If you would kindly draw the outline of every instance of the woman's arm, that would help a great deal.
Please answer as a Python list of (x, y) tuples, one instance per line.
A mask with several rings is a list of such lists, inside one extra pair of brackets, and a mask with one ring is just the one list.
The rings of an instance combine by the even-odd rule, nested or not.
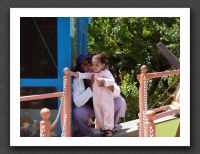
[(88, 101), (93, 95), (93, 93), (90, 87), (89, 87), (83, 91), (82, 92), (81, 87), (83, 83), (79, 81), (81, 80), (77, 79), (74, 79), (72, 85), (72, 92), (74, 104), (77, 106), (75, 107), (79, 107), (85, 105)]
[(116, 84), (114, 84), (113, 87), (114, 90), (113, 91), (114, 96), (120, 96), (120, 87)]
[(64, 72), (65, 76), (74, 76), (75, 78), (79, 78), (79, 74), (76, 72), (74, 72), (70, 70), (66, 67), (65, 69), (64, 67)]

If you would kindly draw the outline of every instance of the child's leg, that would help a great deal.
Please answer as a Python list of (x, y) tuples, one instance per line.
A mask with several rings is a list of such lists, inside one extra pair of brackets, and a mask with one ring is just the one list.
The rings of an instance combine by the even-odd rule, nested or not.
[(103, 120), (102, 105), (101, 101), (102, 95), (101, 96), (102, 91), (101, 89), (103, 88), (99, 87), (97, 83), (95, 82), (93, 86), (93, 105), (94, 109), (95, 117), (100, 126), (100, 128), (104, 129), (102, 128), (104, 128)]
[(113, 93), (109, 90), (107, 88), (103, 88), (104, 90), (102, 92), (102, 101), (103, 117), (104, 129), (107, 130), (112, 130), (114, 127), (114, 104)]
[[(95, 80), (93, 87), (93, 102), (95, 115), (97, 119), (98, 122), (99, 120), (100, 125), (103, 130), (112, 130), (114, 126), (114, 106), (113, 93), (106, 87), (99, 87), (97, 82)], [(100, 77), (100, 75), (96, 75), (95, 77)]]
[(103, 119), (102, 106), (99, 105), (98, 102), (93, 101), (94, 103), (93, 108), (94, 106), (94, 111), (96, 120), (99, 126), (98, 128), (102, 128), (103, 130), (104, 126)]

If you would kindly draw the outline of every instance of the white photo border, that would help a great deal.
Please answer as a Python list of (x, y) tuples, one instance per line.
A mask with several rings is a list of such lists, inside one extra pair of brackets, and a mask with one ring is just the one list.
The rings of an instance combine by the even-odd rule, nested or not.
[[(190, 146), (190, 8), (10, 8), (10, 146)], [(20, 137), (20, 17), (180, 17), (180, 69), (180, 74), (181, 78), (180, 83), (180, 89), (181, 93), (180, 98), (181, 105), (180, 114), (180, 137), (157, 137), (153, 138), (147, 137), (113, 137), (109, 138), (97, 137)]]

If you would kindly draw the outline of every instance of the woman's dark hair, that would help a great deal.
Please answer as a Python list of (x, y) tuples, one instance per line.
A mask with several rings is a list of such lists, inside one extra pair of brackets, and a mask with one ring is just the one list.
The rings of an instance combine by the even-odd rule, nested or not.
[(80, 71), (80, 66), (76, 65), (73, 69), (74, 70), (71, 70), (75, 72)]
[[(83, 73), (85, 72), (82, 72), (80, 68), (81, 64), (78, 65), (78, 61), (77, 63), (76, 61), (77, 65), (74, 67), (73, 71), (76, 72), (78, 71)], [(90, 63), (92, 63), (92, 57), (90, 53), (88, 57), (88, 59), (87, 57), (84, 61), (86, 60)]]
[(106, 53), (104, 52), (99, 53), (101, 54), (97, 54), (92, 57), (92, 59), (96, 59), (97, 60), (101, 63), (106, 65), (107, 67), (108, 62)]

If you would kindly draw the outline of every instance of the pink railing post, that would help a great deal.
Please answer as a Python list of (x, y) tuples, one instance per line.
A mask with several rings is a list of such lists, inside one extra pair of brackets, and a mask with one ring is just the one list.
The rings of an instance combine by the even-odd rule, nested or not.
[(156, 114), (156, 112), (152, 110), (148, 110), (146, 113), (147, 121), (147, 137), (155, 137), (156, 133), (156, 129), (155, 124), (153, 121)]
[[(139, 127), (139, 137), (144, 137), (144, 115), (145, 117), (144, 113), (145, 109), (144, 90), (145, 90), (144, 87), (144, 79), (147, 73), (148, 69), (149, 68), (145, 65), (144, 64), (141, 68), (141, 73), (138, 77), (139, 83), (140, 81), (139, 94), (139, 120), (140, 118)], [(147, 89), (149, 88), (145, 87), (147, 88), (146, 91), (146, 100), (147, 98)]]
[[(138, 125), (139, 133), (139, 137), (154, 136), (155, 136), (155, 125), (153, 122), (153, 120), (155, 120), (165, 116), (173, 114), (179, 112), (179, 100), (180, 94), (179, 87), (176, 96), (176, 97), (174, 100), (176, 104), (175, 104), (178, 109), (170, 110), (171, 111), (166, 111), (170, 106), (166, 106), (159, 108), (153, 109), (150, 111), (148, 111), (148, 106), (147, 102), (148, 94), (148, 79), (150, 79), (162, 77), (172, 75), (176, 75), (180, 74), (180, 70), (176, 70), (161, 72), (151, 73), (147, 73), (148, 71), (148, 67), (145, 65), (144, 64), (141, 68), (141, 74), (137, 76), (137, 80), (138, 79), (140, 84), (139, 91), (139, 118), (140, 120)], [(160, 111), (164, 111), (166, 112), (161, 113), (156, 115), (157, 114), (155, 113)]]
[(50, 114), (50, 110), (47, 108), (43, 108), (40, 113), (40, 114), (42, 118), (42, 120), (40, 122), (40, 137), (50, 137), (50, 124), (48, 118), (49, 120)]
[(70, 79), (71, 75), (70, 77), (70, 71), (68, 70), (66, 70), (64, 71), (65, 75), (63, 78), (64, 99), (61, 115), (61, 121), (62, 131), (64, 132), (62, 132), (64, 137), (70, 137), (71, 135), (71, 90)]
[(98, 122), (96, 118), (95, 123), (95, 128), (101, 128), (100, 124)]

